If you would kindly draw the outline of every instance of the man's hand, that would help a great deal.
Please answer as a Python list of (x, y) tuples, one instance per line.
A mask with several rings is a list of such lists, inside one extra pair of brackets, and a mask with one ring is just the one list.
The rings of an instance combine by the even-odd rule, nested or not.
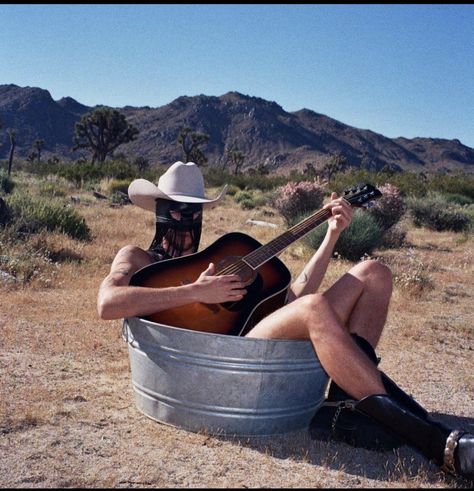
[(335, 233), (340, 234), (345, 228), (349, 226), (353, 216), (353, 211), (352, 207), (348, 201), (341, 197), (338, 197), (337, 193), (333, 192), (331, 195), (331, 201), (322, 208), (330, 211), (332, 215), (328, 221), (328, 229), (330, 233)]
[(246, 293), (245, 285), (238, 275), (229, 275), (215, 276), (215, 265), (211, 262), (208, 268), (201, 274), (194, 284), (199, 302), (212, 304), (213, 303), (233, 302), (241, 300)]

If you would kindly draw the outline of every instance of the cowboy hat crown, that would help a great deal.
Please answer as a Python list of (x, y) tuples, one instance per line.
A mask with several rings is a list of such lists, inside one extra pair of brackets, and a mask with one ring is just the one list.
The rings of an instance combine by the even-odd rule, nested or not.
[(131, 182), (128, 188), (128, 195), (133, 204), (150, 211), (155, 212), (155, 207), (156, 199), (160, 198), (185, 203), (202, 203), (204, 208), (215, 206), (224, 196), (228, 187), (225, 185), (216, 199), (210, 199), (205, 196), (203, 176), (198, 166), (192, 162), (185, 163), (178, 161), (173, 164), (159, 179), (157, 186), (144, 178), (137, 179)]

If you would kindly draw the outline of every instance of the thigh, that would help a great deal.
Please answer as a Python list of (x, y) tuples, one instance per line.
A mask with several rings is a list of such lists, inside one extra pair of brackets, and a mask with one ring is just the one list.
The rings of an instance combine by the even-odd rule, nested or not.
[(339, 321), (342, 325), (347, 326), (351, 314), (356, 304), (363, 292), (364, 286), (363, 282), (349, 271), (339, 279), (329, 288), (322, 294), (327, 300), (332, 308)]
[(301, 297), (271, 313), (255, 325), (246, 335), (246, 337), (273, 339), (309, 339), (307, 325), (304, 321), (305, 301), (304, 297)]

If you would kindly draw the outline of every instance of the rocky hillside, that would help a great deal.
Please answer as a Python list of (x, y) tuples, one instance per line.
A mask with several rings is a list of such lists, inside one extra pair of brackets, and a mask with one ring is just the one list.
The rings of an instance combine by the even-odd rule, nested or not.
[[(166, 105), (157, 108), (128, 106), (118, 109), (141, 131), (136, 141), (119, 147), (119, 151), (133, 158), (140, 155), (149, 159), (152, 164), (167, 164), (184, 157), (176, 139), (184, 124), (211, 137), (203, 149), (211, 164), (223, 164), (225, 149), (233, 145), (245, 155), (245, 167), (263, 163), (273, 170), (278, 171), (304, 167), (309, 164), (319, 167), (332, 155), (343, 154), (351, 165), (369, 164), (379, 169), (388, 164), (407, 170), (429, 171), (446, 169), (470, 171), (474, 170), (474, 150), (457, 140), (426, 138), (389, 138), (370, 130), (355, 128), (308, 109), (288, 113), (275, 102), (230, 91), (220, 97), (200, 95), (192, 97), (182, 96)], [(71, 150), (75, 124), (86, 111), (93, 109), (67, 97), (55, 102), (46, 89), (9, 85), (0, 85), (0, 121), (4, 124), (0, 134), (0, 158), (6, 158), (10, 146), (5, 128), (15, 128), (17, 132), (17, 156), (25, 157), (31, 152), (34, 141), (41, 138), (45, 141), (43, 156), (55, 154), (63, 158), (74, 159), (80, 156)]]

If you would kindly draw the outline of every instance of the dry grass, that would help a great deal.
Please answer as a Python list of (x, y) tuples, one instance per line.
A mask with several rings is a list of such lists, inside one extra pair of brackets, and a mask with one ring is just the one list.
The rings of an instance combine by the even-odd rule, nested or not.
[[(27, 286), (0, 285), (0, 349), (0, 486), (7, 487), (313, 487), (317, 488), (364, 487), (395, 487), (467, 488), (470, 484), (443, 475), (438, 468), (405, 446), (393, 453), (380, 453), (352, 448), (343, 444), (311, 441), (307, 430), (269, 438), (227, 439), (192, 433), (151, 421), (135, 409), (131, 387), (127, 347), (120, 337), (121, 322), (99, 320), (95, 306), (97, 289), (118, 249), (130, 242), (147, 248), (153, 234), (155, 217), (133, 206), (111, 208), (106, 202), (90, 200), (85, 193), (76, 208), (92, 229), (94, 240), (86, 245), (56, 234), (33, 239), (56, 254), (57, 264), (48, 267)], [(379, 251), (379, 258), (392, 266), (397, 281), (387, 325), (378, 350), (382, 369), (437, 417), (450, 424), (460, 424), (474, 429), (473, 305), (472, 300), (473, 256), (472, 239), (462, 240), (454, 233), (436, 233), (411, 228), (408, 235), (411, 247), (394, 251)], [(205, 214), (203, 249), (224, 233), (239, 230), (265, 242), (285, 230), (282, 219), (267, 208), (243, 211), (228, 196), (222, 206)], [(311, 252), (298, 242), (280, 256), (294, 274), (299, 271)], [(324, 282), (328, 285), (351, 266), (343, 260), (334, 260)], [(277, 223), (280, 229), (258, 227), (245, 223), (250, 218)]]

